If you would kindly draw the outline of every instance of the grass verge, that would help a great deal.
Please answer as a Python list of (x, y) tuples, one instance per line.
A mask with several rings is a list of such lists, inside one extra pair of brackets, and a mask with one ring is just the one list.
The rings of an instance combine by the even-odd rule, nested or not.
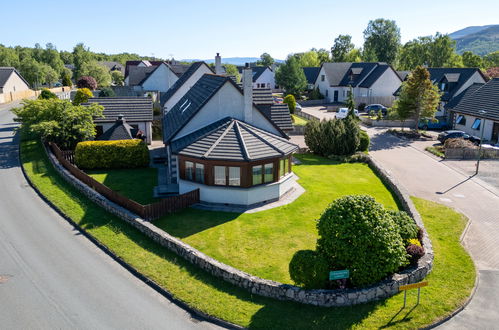
[(440, 147), (428, 146), (430, 147), (426, 147), (425, 150), (435, 155), (436, 156), (443, 158), (445, 158), (445, 154), (443, 148), (444, 147)]
[(422, 290), (421, 304), (414, 308), (415, 292), (410, 292), (408, 296), (408, 307), (402, 311), (403, 295), (399, 294), (383, 301), (343, 308), (322, 308), (294, 303), (277, 301), (252, 295), (246, 291), (228, 284), (198, 269), (169, 251), (156, 244), (135, 229), (91, 202), (62, 179), (52, 167), (38, 142), (26, 141), (22, 143), (22, 163), (28, 176), (41, 193), (67, 215), (118, 256), (172, 293), (175, 297), (204, 312), (240, 325), (252, 328), (294, 329), (299, 328), (319, 329), (370, 328), (415, 328), (422, 327), (448, 315), (463, 303), (469, 295), (474, 284), (475, 272), (472, 261), (459, 242), (459, 237), (467, 221), (463, 216), (444, 206), (420, 199), (413, 199), (422, 216), (434, 247), (435, 257), (434, 270), (428, 277), (430, 286)]
[(300, 116), (293, 114), (291, 114), (292, 120), (294, 125), (297, 126), (304, 126), (306, 125), (308, 121), (304, 118)]

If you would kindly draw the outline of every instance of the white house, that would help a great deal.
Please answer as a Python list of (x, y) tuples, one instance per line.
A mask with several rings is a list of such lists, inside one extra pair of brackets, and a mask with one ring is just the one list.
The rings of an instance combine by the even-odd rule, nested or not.
[(299, 148), (288, 141), (288, 137), (279, 126), (268, 117), (253, 101), (252, 70), (248, 67), (242, 74), (247, 78), (242, 90), (231, 78), (218, 75), (204, 74), (171, 109), (164, 114), (163, 123), (163, 135), (168, 161), (168, 187), (158, 187), (159, 193), (183, 193), (199, 188), (201, 202), (244, 205), (249, 206), (259, 203), (277, 200), (297, 185), (295, 176), (291, 170), (291, 154)]
[(166, 111), (170, 110), (190, 89), (204, 74), (212, 74), (213, 72), (207, 64), (203, 62), (194, 62), (189, 68), (173, 85), (166, 93), (162, 93), (160, 97), (161, 107)]
[(394, 99), (393, 95), (400, 86), (402, 81), (396, 71), (389, 64), (378, 62), (373, 63), (367, 62), (352, 63), (350, 62), (342, 62), (340, 63), (324, 63), (321, 67), (316, 79), (315, 85), (325, 97), (328, 102), (335, 103), (344, 103), (347, 99), (351, 86), (353, 90), (354, 99), (356, 104), (363, 103), (379, 103), (390, 107)]
[(0, 94), (7, 93), (11, 93), (23, 91), (30, 89), (29, 83), (25, 80), (15, 68), (11, 67), (0, 67)]
[[(252, 70), (252, 78), (253, 88), (267, 88), (274, 89), (276, 88), (275, 77), (275, 73), (270, 67), (262, 66), (256, 66), (251, 68)], [(242, 73), (244, 67), (238, 67), (239, 72)], [(241, 82), (244, 83), (244, 78), (242, 75)]]
[(157, 66), (143, 64), (148, 61), (142, 61), (139, 65), (130, 67), (128, 75), (125, 82), (128, 86), (134, 86), (134, 88), (140, 89), (145, 92), (151, 91), (152, 92), (160, 92), (164, 93), (170, 89), (179, 78), (174, 72), (170, 65), (164, 62), (163, 62)]

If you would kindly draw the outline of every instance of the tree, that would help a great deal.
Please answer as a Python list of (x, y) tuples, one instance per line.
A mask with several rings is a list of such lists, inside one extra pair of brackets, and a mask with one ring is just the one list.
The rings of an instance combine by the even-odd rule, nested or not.
[(260, 56), (260, 60), (256, 62), (258, 66), (267, 66), (269, 67), (273, 65), (275, 61), (268, 53), (264, 53)]
[(296, 106), (296, 102), (295, 98), (291, 93), (284, 98), (283, 103), (285, 103), (288, 105), (290, 112), (290, 113), (294, 113), (295, 111)]
[(400, 49), (399, 58), (399, 64), (398, 68), (402, 70), (412, 70), (419, 65), (425, 65), (431, 67), (453, 67), (460, 66), (460, 57), (455, 53), (454, 48), (455, 43), (449, 36), (438, 33), (434, 36), (427, 36), (418, 38), (408, 42)]
[(237, 83), (240, 83), (241, 79), (241, 76), (238, 69), (235, 65), (231, 64), (224, 64), (226, 72), (226, 75), (235, 77)]
[(90, 61), (92, 62), (87, 62), (82, 65), (80, 72), (83, 76), (88, 76), (92, 77), (96, 80), (98, 87), (105, 87), (111, 85), (112, 78), (108, 68), (100, 64), (95, 61)]
[(12, 67), (19, 68), (20, 63), (18, 54), (17, 54), (15, 50), (9, 47), (4, 47), (4, 46), (0, 44), (0, 67)]
[(479, 68), (483, 66), (483, 62), (482, 58), (478, 55), (477, 55), (470, 51), (465, 51), (462, 55), (462, 59), (464, 67)]
[(304, 53), (296, 54), (294, 54), (299, 56), (299, 65), (302, 67), (316, 67), (320, 66), (320, 62), (319, 57), (317, 52), (313, 50)]
[(349, 35), (339, 35), (334, 41), (334, 43), (331, 49), (331, 58), (333, 62), (347, 62), (347, 57), (346, 59), (347, 54), (353, 50), (354, 50), (354, 45), (351, 41), (351, 36)]
[(122, 72), (115, 70), (113, 71), (111, 71), (111, 73), (112, 81), (115, 86), (123, 86), (124, 84), (124, 76)]
[(97, 87), (97, 83), (95, 79), (93, 77), (89, 76), (83, 76), (79, 78), (77, 82), (77, 87), (80, 88), (86, 88), (90, 90), (95, 90)]
[(355, 118), (355, 111), (354, 113), (355, 107), (355, 103), (353, 94), (353, 90), (351, 86), (349, 86), (349, 89), (346, 102), (346, 105), (348, 109), (348, 117)]
[(400, 96), (395, 105), (398, 115), (401, 120), (405, 120), (411, 116), (415, 117), (415, 129), (418, 128), (419, 119), (422, 117), (434, 117), (436, 111), (440, 101), (440, 93), (437, 86), (432, 83), (430, 79), (430, 75), (427, 69), (419, 65), (408, 77), (406, 81), (402, 83)]
[(23, 77), (30, 83), (30, 85), (35, 87), (39, 85), (43, 82), (44, 78), (44, 69), (42, 65), (37, 62), (32, 58), (27, 58), (21, 62), (20, 67), (20, 72)]
[(346, 54), (345, 58), (345, 62), (362, 62), (362, 53), (361, 49), (357, 48), (355, 48)]
[(48, 89), (47, 88), (43, 88), (39, 96), (38, 95), (38, 99), (56, 99), (58, 98), (57, 95), (52, 92)]
[(307, 81), (304, 73), (302, 69), (299, 64), (298, 59), (294, 56), (289, 56), (285, 63), (280, 66), (277, 70), (275, 77), (276, 77), (276, 83), (281, 86), (285, 89), (287, 93), (297, 96), (303, 91), (304, 91), (307, 85)]
[(484, 56), (484, 65), (486, 68), (495, 67), (499, 67), (499, 51), (495, 51), (497, 52), (494, 52)]
[(47, 43), (46, 48), (41, 55), (42, 62), (47, 64), (55, 70), (59, 76), (62, 72), (64, 68), (64, 63), (60, 57), (60, 55), (55, 46), (51, 43)]
[(74, 60), (73, 54), (71, 52), (65, 51), (60, 51), (60, 57), (64, 64), (73, 64)]
[(364, 55), (363, 57), (365, 61), (376, 61), (385, 62), (391, 64), (395, 63), (400, 45), (400, 31), (395, 21), (380, 18), (373, 21), (370, 21), (364, 33)]
[(93, 93), (87, 88), (81, 88), (79, 89), (78, 89), (75, 95), (73, 102), (74, 105), (79, 105), (88, 101), (88, 99), (93, 97)]
[(38, 135), (46, 141), (56, 143), (64, 149), (73, 149), (79, 141), (92, 139), (95, 135), (95, 126), (93, 122), (93, 117), (102, 117), (103, 107), (97, 104), (93, 104), (88, 106), (76, 106), (67, 100), (51, 99), (46, 100), (24, 100), (22, 107), (12, 110), (22, 124), (22, 127), (31, 133)]
[(316, 51), (320, 63), (318, 64), (322, 65), (324, 63), (330, 62), (331, 60), (329, 51), (323, 48), (322, 48), (318, 50), (314, 48), (312, 48), (311, 51)]
[(61, 75), (62, 79), (62, 84), (63, 86), (67, 86), (72, 87), (72, 81), (71, 79), (72, 75), (72, 71), (68, 68), (65, 67)]
[(59, 73), (50, 66), (48, 64), (42, 63), (41, 62), (41, 66), (43, 74), (43, 82), (50, 86), (51, 86), (57, 81), (59, 77)]
[(81, 71), (84, 64), (90, 62), (93, 58), (92, 54), (89, 49), (85, 47), (84, 43), (79, 43), (74, 47), (73, 52), (73, 63), (75, 67), (74, 73), (74, 77), (75, 79), (83, 75)]

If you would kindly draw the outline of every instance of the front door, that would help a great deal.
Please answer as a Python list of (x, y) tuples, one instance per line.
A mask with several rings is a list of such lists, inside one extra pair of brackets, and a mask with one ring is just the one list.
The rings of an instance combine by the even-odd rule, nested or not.
[(339, 91), (337, 90), (334, 91), (333, 102), (337, 103), (335, 102), (338, 102), (338, 99)]
[(498, 122), (494, 122), (493, 126), (492, 135), (492, 139), (491, 137), (492, 142), (499, 143), (499, 124)]

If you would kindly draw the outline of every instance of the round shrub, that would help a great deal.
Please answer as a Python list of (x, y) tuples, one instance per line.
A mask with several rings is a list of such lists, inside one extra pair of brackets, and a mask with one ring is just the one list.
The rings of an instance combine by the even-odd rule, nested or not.
[(48, 89), (47, 88), (43, 88), (39, 96), (38, 95), (38, 99), (56, 99), (58, 98), (57, 95), (52, 92)]
[(420, 246), (413, 244), (411, 244), (407, 246), (406, 251), (407, 253), (410, 257), (410, 261), (411, 265), (416, 265), (418, 261), (425, 253), (424, 254), (424, 249)]
[(350, 269), (351, 281), (354, 286), (363, 286), (375, 283), (407, 264), (407, 259), (405, 247), (399, 232), (393, 229), (396, 225), (391, 216), (373, 197), (366, 195), (356, 195), (354, 196), (345, 196), (336, 200), (328, 206), (321, 216), (317, 224), (319, 236), (317, 243), (317, 250), (326, 257), (327, 261), (336, 268)]
[(418, 231), (418, 227), (414, 221), (406, 212), (402, 211), (389, 211), (390, 214), (396, 225), (399, 230), (400, 236), (405, 243), (411, 239), (417, 238)]
[(363, 151), (361, 152), (368, 151), (370, 144), (370, 139), (368, 134), (366, 131), (359, 129), (359, 144), (358, 151)]
[(75, 150), (75, 161), (78, 167), (82, 169), (105, 169), (128, 168), (147, 167), (149, 163), (149, 151), (146, 144), (142, 140), (136, 139), (128, 140), (102, 141), (87, 141), (78, 143)]
[(285, 97), (284, 96), (283, 103), (289, 104), (288, 105), (289, 109), (291, 113), (294, 113), (295, 111), (296, 105), (296, 101), (295, 97), (291, 94), (290, 94)]
[(328, 281), (329, 268), (326, 259), (315, 251), (309, 250), (300, 250), (295, 253), (289, 265), (289, 271), (291, 279), (298, 285), (302, 286), (308, 289), (317, 289), (326, 288)]
[(77, 87), (80, 88), (87, 88), (91, 90), (95, 90), (97, 87), (97, 83), (95, 79), (93, 77), (89, 76), (81, 76), (77, 81)]
[(93, 93), (87, 88), (80, 88), (82, 89), (78, 89), (74, 97), (73, 102), (74, 105), (79, 105), (88, 101), (88, 99), (93, 97)]
[(104, 87), (100, 89), (99, 97), (114, 97), (116, 95), (114, 91), (114, 90), (109, 87)]

